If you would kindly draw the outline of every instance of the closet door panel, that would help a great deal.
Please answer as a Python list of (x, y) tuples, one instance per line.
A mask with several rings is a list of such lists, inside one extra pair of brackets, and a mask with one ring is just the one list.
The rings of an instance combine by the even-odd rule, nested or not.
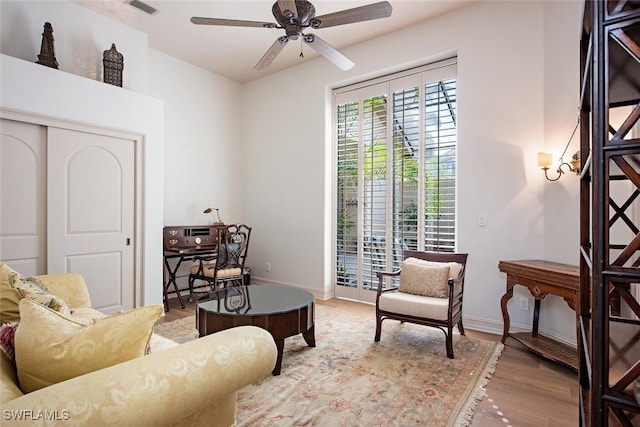
[(72, 271), (82, 274), (86, 280), (94, 307), (107, 313), (132, 308), (134, 303), (134, 253), (133, 249), (135, 196), (135, 141), (114, 137), (51, 127), (48, 130), (49, 151), (48, 162), (48, 259), (50, 272), (63, 272)]
[(46, 260), (46, 130), (43, 126), (4, 119), (0, 119), (0, 259), (6, 262), (14, 269), (25, 275), (45, 274), (47, 269)]

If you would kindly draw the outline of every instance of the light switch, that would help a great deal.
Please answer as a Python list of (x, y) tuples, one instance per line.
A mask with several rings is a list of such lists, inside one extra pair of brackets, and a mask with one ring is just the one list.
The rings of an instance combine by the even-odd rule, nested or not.
[(482, 213), (478, 215), (478, 226), (486, 226), (486, 214), (482, 214)]

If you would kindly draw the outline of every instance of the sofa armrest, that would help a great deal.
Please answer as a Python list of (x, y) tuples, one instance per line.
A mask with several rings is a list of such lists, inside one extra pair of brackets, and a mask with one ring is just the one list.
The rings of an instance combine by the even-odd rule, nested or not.
[(82, 276), (75, 273), (61, 273), (57, 274), (53, 274), (34, 276), (46, 286), (50, 293), (62, 298), (72, 309), (79, 308), (91, 307), (91, 303), (90, 298), (86, 284)]
[(30, 393), (1, 405), (4, 419), (9, 415), (40, 411), (65, 419), (69, 425), (114, 426), (166, 426), (183, 425), (232, 426), (235, 422), (237, 390), (263, 378), (272, 371), (275, 364), (277, 352), (272, 336), (265, 330), (254, 326), (241, 326), (217, 333), (117, 365), (74, 378)]

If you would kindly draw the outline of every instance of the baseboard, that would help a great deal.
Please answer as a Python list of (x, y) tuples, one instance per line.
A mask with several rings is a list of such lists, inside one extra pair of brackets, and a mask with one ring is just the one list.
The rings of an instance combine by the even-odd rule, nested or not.
[[(503, 336), (503, 322), (469, 316), (463, 316), (463, 324), (465, 329), (466, 329)], [(559, 335), (552, 331), (544, 329), (539, 329), (539, 334), (570, 346), (576, 347), (576, 342)], [(526, 332), (530, 332), (532, 326), (514, 323), (510, 323), (510, 333)]]
[(321, 300), (328, 300), (334, 298), (333, 290), (322, 292), (315, 289), (312, 289), (296, 284), (272, 280), (261, 277), (256, 277), (252, 276), (251, 280), (252, 284), (265, 284), (278, 285), (289, 286), (305, 290), (313, 294), (316, 299)]

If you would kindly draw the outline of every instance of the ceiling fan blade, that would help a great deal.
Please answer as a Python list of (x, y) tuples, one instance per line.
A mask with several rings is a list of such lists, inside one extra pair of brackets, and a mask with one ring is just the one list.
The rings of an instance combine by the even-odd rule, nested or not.
[(387, 1), (380, 2), (328, 14), (316, 17), (311, 22), (311, 26), (314, 28), (323, 28), (340, 25), (353, 23), (377, 19), (384, 18), (391, 16), (392, 10), (391, 4)]
[(222, 19), (217, 18), (197, 17), (193, 17), (190, 20), (193, 24), (200, 25), (234, 26), (247, 27), (254, 27), (273, 28), (277, 27), (275, 23), (268, 22), (248, 21), (244, 20)]
[(258, 63), (254, 66), (254, 70), (259, 71), (264, 69), (268, 67), (272, 63), (275, 58), (282, 50), (288, 41), (288, 38), (285, 36), (281, 36), (276, 40), (263, 56)]
[(351, 69), (356, 64), (332, 46), (314, 34), (305, 34), (302, 39), (312, 48), (343, 71)]
[(297, 16), (297, 10), (295, 0), (278, 0), (277, 2), (282, 13), (285, 17), (289, 18)]

